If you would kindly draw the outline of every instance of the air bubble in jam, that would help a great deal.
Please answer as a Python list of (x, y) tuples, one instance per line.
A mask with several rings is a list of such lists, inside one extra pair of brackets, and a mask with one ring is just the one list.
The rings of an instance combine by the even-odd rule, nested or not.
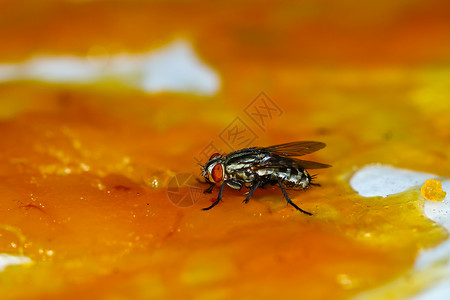
[(26, 238), (19, 229), (14, 227), (5, 225), (0, 225), (0, 253), (17, 254), (23, 254), (26, 247), (27, 247)]
[(158, 177), (156, 176), (152, 176), (145, 179), (145, 184), (150, 187), (155, 189), (160, 187), (160, 181)]

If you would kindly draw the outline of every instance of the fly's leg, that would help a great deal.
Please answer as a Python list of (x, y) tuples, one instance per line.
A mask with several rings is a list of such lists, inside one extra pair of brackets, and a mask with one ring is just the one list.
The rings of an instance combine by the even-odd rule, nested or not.
[(222, 197), (224, 187), (228, 182), (226, 179), (222, 184), (219, 192), (217, 200), (211, 205), (208, 207), (201, 209), (204, 210), (208, 210), (212, 208), (220, 202)]
[(294, 203), (292, 201), (288, 196), (280, 180), (278, 180), (278, 183), (288, 203), (298, 210), (306, 214), (311, 216), (312, 214), (308, 212), (303, 210), (300, 208)]
[(259, 186), (261, 182), (262, 181), (257, 181), (252, 187), (251, 191), (249, 193), (246, 198), (243, 202), (246, 204), (248, 203), (253, 193)]
[(205, 181), (201, 181), (200, 179), (196, 178), (197, 182), (198, 182), (202, 184), (209, 184), (210, 186), (203, 191), (204, 194), (208, 193), (208, 194), (212, 193), (212, 191), (215, 185), (215, 183), (213, 183)]
[(215, 186), (215, 185), (214, 183), (210, 183), (210, 184), (211, 185), (202, 192), (206, 194), (207, 192), (208, 194), (212, 193), (212, 191)]

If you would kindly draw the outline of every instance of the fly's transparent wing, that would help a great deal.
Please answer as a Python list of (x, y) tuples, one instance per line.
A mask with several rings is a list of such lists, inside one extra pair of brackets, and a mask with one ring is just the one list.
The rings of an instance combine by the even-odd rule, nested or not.
[(324, 164), (312, 161), (303, 160), (292, 158), (291, 159), (297, 163), (302, 167), (305, 169), (315, 169), (328, 168), (332, 165)]
[(300, 156), (312, 153), (321, 149), (327, 145), (325, 143), (312, 141), (300, 141), (298, 142), (294, 142), (277, 145), (272, 146), (268, 147), (259, 147), (255, 149), (266, 151), (269, 151), (270, 153), (288, 157), (291, 156)]
[(251, 167), (254, 169), (278, 168), (294, 168), (313, 169), (328, 168), (332, 165), (324, 164), (312, 161), (302, 160), (294, 158), (278, 156), (274, 156), (276, 157), (271, 157)]

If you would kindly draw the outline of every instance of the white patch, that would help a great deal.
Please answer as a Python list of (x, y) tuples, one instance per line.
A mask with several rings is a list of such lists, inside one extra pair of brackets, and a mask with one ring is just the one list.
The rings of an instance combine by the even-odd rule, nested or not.
[(177, 40), (162, 48), (143, 54), (122, 54), (81, 57), (65, 55), (43, 56), (36, 56), (24, 62), (11, 64), (0, 64), (0, 82), (20, 80), (33, 80), (57, 83), (79, 84), (94, 83), (104, 81), (112, 81), (121, 83), (126, 86), (140, 89), (150, 93), (163, 92), (174, 92), (189, 93), (208, 96), (216, 94), (220, 88), (220, 78), (214, 70), (202, 62), (188, 42), (183, 40)]
[[(385, 196), (402, 192), (410, 188), (414, 187), (418, 188), (423, 185), (425, 180), (438, 177), (437, 175), (396, 168), (391, 166), (375, 165), (368, 165), (357, 171), (350, 180), (350, 186), (362, 196), (367, 197)], [(427, 290), (413, 298), (416, 300), (429, 299), (450, 299), (450, 240), (448, 240), (432, 249), (423, 251), (419, 254), (415, 264), (415, 269), (423, 269), (427, 268), (433, 264), (439, 263), (442, 265), (443, 279)], [(442, 182), (443, 190), (447, 192), (446, 198), (442, 201), (432, 201), (426, 200), (424, 206), (424, 212), (426, 216), (450, 231), (450, 220), (449, 216), (450, 208), (450, 180), (446, 180)]]
[(450, 281), (448, 280), (444, 280), (444, 281), (437, 283), (434, 287), (427, 290), (418, 295), (411, 298), (409, 299), (412, 300), (437, 300), (450, 299)]
[(432, 174), (419, 172), (403, 169), (399, 169), (391, 166), (381, 165), (368, 165), (358, 170), (350, 180), (350, 186), (362, 196), (367, 197), (371, 197), (380, 196), (385, 197), (389, 195), (396, 194), (418, 185), (422, 185), (426, 179), (435, 178), (438, 176)]
[(142, 81), (142, 86), (144, 90), (153, 92), (164, 91), (184, 91), (204, 94), (209, 95), (214, 95), (219, 90), (220, 86), (219, 76), (209, 67), (200, 61), (189, 43), (182, 41), (178, 41), (166, 47), (147, 56), (144, 62), (144, 69)]
[(20, 255), (11, 255), (4, 253), (0, 253), (0, 272), (4, 270), (7, 266), (14, 265), (30, 264), (32, 261), (29, 257)]

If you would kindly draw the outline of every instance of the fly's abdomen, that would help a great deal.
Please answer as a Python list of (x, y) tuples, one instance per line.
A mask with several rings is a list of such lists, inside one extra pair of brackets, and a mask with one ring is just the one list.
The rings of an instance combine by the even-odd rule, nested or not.
[(308, 186), (310, 181), (310, 177), (306, 170), (298, 168), (292, 167), (287, 167), (285, 168), (268, 168), (257, 170), (257, 174), (262, 178), (268, 179), (274, 184), (280, 181), (285, 188), (292, 189), (303, 189)]

